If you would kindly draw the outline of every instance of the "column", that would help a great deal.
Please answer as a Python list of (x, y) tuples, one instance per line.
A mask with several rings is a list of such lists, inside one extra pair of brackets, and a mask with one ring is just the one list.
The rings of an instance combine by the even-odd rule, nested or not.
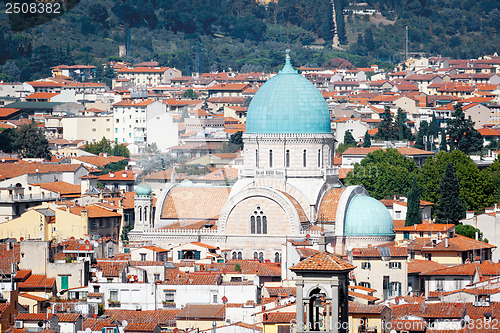
[(334, 280), (336, 281), (332, 281), (331, 285), (332, 291), (332, 300), (331, 304), (332, 310), (332, 314), (331, 318), (332, 328), (331, 332), (338, 333), (339, 331), (339, 327), (341, 327), (342, 323), (339, 323), (339, 306), (338, 301), (339, 297), (338, 292), (338, 280)]
[(297, 332), (304, 332), (304, 323), (303, 292), (303, 285), (304, 285), (303, 281), (297, 281), (296, 284), (296, 318)]

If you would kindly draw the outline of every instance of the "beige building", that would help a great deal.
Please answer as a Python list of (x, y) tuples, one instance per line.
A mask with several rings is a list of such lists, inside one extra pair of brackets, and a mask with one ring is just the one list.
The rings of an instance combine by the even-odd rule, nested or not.
[(373, 295), (383, 300), (398, 296), (406, 295), (408, 282), (407, 275), (408, 270), (407, 263), (408, 254), (406, 248), (398, 247), (370, 247), (366, 248), (354, 248), (351, 253), (352, 257), (352, 263), (357, 267), (354, 271), (356, 284), (363, 287), (372, 288), (377, 290)]
[(124, 67), (118, 71), (118, 78), (123, 79), (128, 79), (137, 86), (138, 85), (157, 85), (162, 84), (169, 83), (171, 79), (181, 77), (181, 71), (174, 68), (166, 67)]
[(109, 116), (101, 116), (79, 117), (69, 117), (61, 119), (61, 122), (63, 134), (63, 138), (67, 140), (83, 140), (91, 143), (100, 141), (104, 137), (111, 141), (115, 140), (113, 131), (114, 127), (112, 114)]

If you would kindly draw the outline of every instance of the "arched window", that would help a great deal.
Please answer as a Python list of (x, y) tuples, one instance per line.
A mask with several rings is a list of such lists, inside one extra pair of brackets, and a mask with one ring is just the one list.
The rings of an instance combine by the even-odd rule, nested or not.
[(269, 150), (269, 168), (272, 168), (273, 166), (273, 151), (271, 150)]
[(147, 222), (148, 220), (148, 209), (147, 207), (148, 206), (144, 207), (144, 221)]
[(253, 254), (253, 259), (258, 260), (258, 254), (259, 253), (255, 252)]
[(237, 259), (237, 252), (232, 252), (232, 258), (233, 260)]
[(321, 149), (318, 149), (317, 154), (317, 166), (320, 167), (321, 167)]
[(306, 167), (307, 165), (306, 154), (307, 152), (304, 148), (303, 153), (303, 167)]
[(277, 251), (275, 254), (274, 262), (277, 263), (281, 262), (280, 261), (280, 255)]
[(263, 252), (259, 252), (259, 257), (258, 258), (260, 262), (264, 262), (264, 257)]
[(257, 167), (259, 166), (258, 151), (259, 150), (255, 150), (255, 166)]
[(242, 260), (243, 258), (242, 257), (242, 253), (240, 250), (238, 253), (238, 260)]
[(290, 167), (290, 150), (286, 150), (285, 157), (285, 167), (288, 168)]
[(250, 217), (250, 228), (251, 234), (267, 234), (267, 217), (264, 213), (260, 206), (257, 206)]
[(138, 212), (139, 217), (139, 221), (142, 221), (142, 207), (139, 207)]

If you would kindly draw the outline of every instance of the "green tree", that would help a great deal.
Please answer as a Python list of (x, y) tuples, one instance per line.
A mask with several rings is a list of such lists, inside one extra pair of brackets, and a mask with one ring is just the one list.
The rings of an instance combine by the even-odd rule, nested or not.
[(405, 195), (411, 190), (411, 182), (418, 171), (418, 167), (414, 161), (402, 155), (395, 149), (390, 148), (386, 150), (381, 149), (368, 154), (360, 163), (355, 164), (353, 171), (349, 172), (346, 177), (346, 184), (351, 185), (363, 185), (370, 195), (377, 199), (389, 198), (395, 195)]
[(346, 129), (344, 136), (344, 144), (350, 146), (356, 146), (356, 142), (353, 136), (352, 135), (351, 131), (347, 130)]
[(399, 107), (397, 112), (396, 119), (396, 129), (398, 133), (398, 140), (401, 141), (405, 140), (410, 138), (411, 134), (411, 130), (409, 128), (407, 124), (407, 120), (406, 113), (400, 108)]
[(0, 151), (4, 152), (5, 153), (12, 153), (15, 149), (15, 145), (14, 147), (15, 140), (17, 133), (15, 129), (11, 128), (6, 128), (8, 129), (3, 129), (0, 133)]
[(19, 155), (24, 158), (39, 158), (50, 159), (51, 155), (49, 148), (49, 144), (47, 139), (44, 134), (43, 130), (35, 125), (35, 123), (31, 123), (29, 124), (20, 126), (15, 137), (14, 146)]
[(182, 95), (183, 98), (190, 99), (196, 99), (198, 96), (194, 91), (193, 89), (187, 89)]
[(441, 132), (441, 140), (439, 150), (442, 151), (447, 152), (447, 145), (446, 134), (444, 129), (442, 129)]
[(466, 119), (462, 107), (462, 103), (458, 103), (454, 106), (455, 110), (452, 117), (448, 122), (448, 130), (450, 149), (458, 149), (467, 154), (480, 151), (483, 146), (483, 139), (480, 133), (474, 129), (474, 123), (470, 118)]
[(460, 219), (466, 218), (466, 209), (460, 197), (460, 184), (454, 169), (452, 163), (448, 163), (446, 166), (445, 172), (441, 181), (439, 188), (440, 197), (435, 207), (435, 218), (437, 223), (449, 223), (458, 224)]
[(432, 135), (436, 139), (439, 133), (439, 125), (435, 114), (434, 112), (431, 121), (429, 125), (429, 135)]
[(147, 146), (145, 149), (145, 153), (150, 154), (156, 154), (160, 153), (160, 151), (156, 143), (154, 141), (152, 144), (148, 145)]
[(416, 136), (415, 140), (414, 147), (419, 149), (423, 149), (425, 148), (424, 141), (424, 137), (427, 136), (428, 132), (428, 125), (427, 121), (421, 121), (420, 124), (419, 129)]
[(376, 139), (387, 140), (396, 140), (398, 136), (396, 130), (395, 125), (393, 121), (393, 117), (390, 111), (390, 107), (386, 105), (384, 113), (382, 115), (382, 119), (376, 135), (375, 136)]
[(115, 146), (114, 146), (111, 154), (114, 156), (119, 156), (127, 158), (130, 158), (130, 153), (127, 147), (123, 144), (115, 144)]
[(364, 137), (363, 146), (364, 147), (369, 147), (367, 148), (371, 147), (371, 137), (367, 130)]
[(99, 142), (91, 143), (86, 143), (83, 149), (85, 151), (91, 153), (95, 155), (104, 154), (110, 154), (112, 153), (112, 149), (111, 145), (108, 140), (104, 137)]
[(405, 222), (405, 226), (409, 226), (422, 223), (422, 214), (420, 206), (420, 198), (421, 192), (416, 177), (414, 177), (411, 190), (408, 195), (407, 210), (406, 218)]
[(478, 233), (478, 237), (481, 241), (483, 237), (483, 233), (478, 229), (470, 225), (464, 225), (460, 223), (455, 226), (455, 233), (469, 238), (474, 239), (476, 238), (476, 230)]
[(242, 137), (243, 133), (242, 131), (237, 131), (237, 132), (231, 135), (229, 141), (231, 143), (237, 145), (241, 150), (243, 147), (243, 141)]

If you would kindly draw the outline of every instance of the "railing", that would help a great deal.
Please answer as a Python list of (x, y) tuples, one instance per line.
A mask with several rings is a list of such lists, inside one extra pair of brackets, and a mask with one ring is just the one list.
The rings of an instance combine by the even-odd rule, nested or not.
[(26, 195), (22, 194), (4, 195), (0, 195), (0, 202), (23, 202), (36, 201), (55, 200), (59, 200), (61, 195), (57, 194), (53, 194), (51, 193), (47, 195), (36, 195), (30, 194)]
[(324, 169), (241, 169), (240, 173), (243, 176), (260, 178), (271, 177), (309, 177), (313, 177), (334, 176), (338, 176), (338, 168), (326, 168)]

